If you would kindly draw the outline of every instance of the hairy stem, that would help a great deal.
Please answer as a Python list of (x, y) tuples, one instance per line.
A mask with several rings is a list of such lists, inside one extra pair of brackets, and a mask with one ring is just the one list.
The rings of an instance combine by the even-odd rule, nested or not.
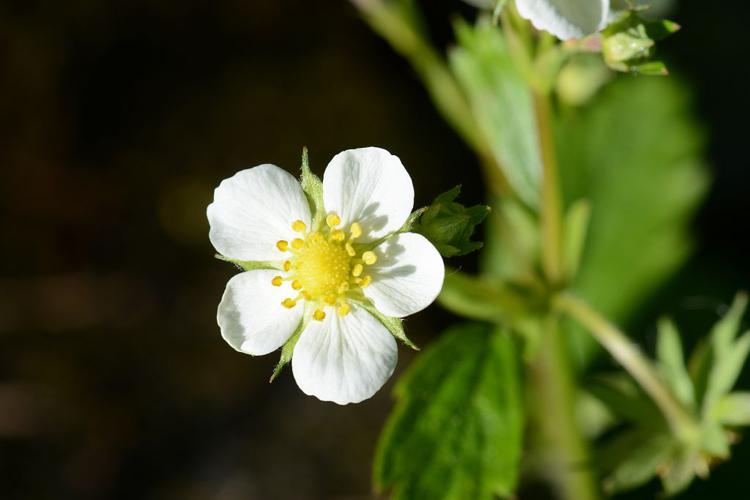
[(557, 498), (564, 500), (595, 500), (600, 497), (591, 468), (587, 444), (578, 427), (575, 411), (576, 386), (565, 342), (556, 317), (550, 316), (546, 321), (544, 327), (545, 338), (540, 347), (536, 357), (528, 367), (528, 399), (532, 431), (529, 435), (532, 448), (531, 472), (541, 477), (554, 487)]
[(650, 361), (628, 337), (582, 300), (568, 293), (563, 293), (557, 297), (555, 304), (558, 309), (568, 314), (588, 330), (595, 338), (634, 378), (651, 398), (661, 411), (674, 434), (679, 438), (687, 442), (692, 441), (697, 435), (698, 431), (697, 424), (676, 398), (672, 392), (665, 384)]

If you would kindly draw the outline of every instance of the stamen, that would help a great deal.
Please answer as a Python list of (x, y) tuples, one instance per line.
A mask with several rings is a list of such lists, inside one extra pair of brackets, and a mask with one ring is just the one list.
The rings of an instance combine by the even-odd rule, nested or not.
[(285, 272), (287, 272), (291, 269), (292, 265), (291, 261), (288, 261), (288, 260), (283, 263), (283, 268)]
[(336, 302), (336, 296), (334, 295), (329, 295), (324, 298), (324, 300), (325, 302), (330, 305), (334, 305)]
[(294, 249), (299, 249), (303, 247), (304, 246), (304, 242), (302, 239), (296, 238), (293, 240), (292, 240), (291, 244)]
[(342, 241), (345, 239), (345, 235), (344, 231), (340, 230), (336, 230), (331, 233), (331, 238), (336, 241)]
[(347, 303), (342, 303), (337, 309), (337, 314), (342, 317), (347, 315), (350, 311), (351, 310), (351, 306)]
[(320, 309), (316, 309), (313, 314), (313, 318), (318, 321), (322, 321), (326, 316), (325, 312), (324, 311)]
[(338, 289), (339, 293), (343, 293), (349, 290), (350, 286), (348, 282), (343, 282), (339, 285)]
[(350, 257), (354, 257), (356, 254), (356, 252), (351, 243), (347, 242), (345, 245), (345, 249), (347, 253)]
[(363, 262), (367, 265), (371, 265), (377, 262), (378, 258), (376, 254), (371, 251), (367, 251), (362, 254), (362, 258)]
[(273, 286), (281, 286), (283, 280), (281, 276), (275, 276), (272, 280), (271, 282)]
[(353, 223), (352, 223), (350, 227), (351, 239), (355, 239), (360, 237), (362, 233), (362, 229), (359, 223), (355, 222)]
[(305, 233), (307, 227), (305, 223), (301, 220), (297, 220), (293, 222), (292, 226), (291, 226), (294, 231), (300, 233)]
[(326, 223), (330, 228), (334, 228), (338, 226), (341, 222), (341, 220), (339, 216), (335, 213), (330, 213), (326, 218)]
[(287, 250), (288, 246), (289, 245), (287, 241), (283, 240), (281, 240), (276, 243), (277, 248), (281, 251), (284, 252)]
[(298, 281), (300, 280), (294, 280), (292, 283), (292, 288), (296, 290), (300, 290), (302, 288), (302, 284)]
[(296, 306), (296, 301), (290, 298), (286, 298), (281, 304), (286, 308), (290, 309)]
[(362, 288), (364, 288), (368, 286), (372, 281), (372, 277), (368, 275), (366, 275), (359, 278), (355, 282)]
[(358, 263), (353, 266), (352, 271), (352, 276), (357, 277), (358, 277), (362, 274), (363, 270), (363, 265)]

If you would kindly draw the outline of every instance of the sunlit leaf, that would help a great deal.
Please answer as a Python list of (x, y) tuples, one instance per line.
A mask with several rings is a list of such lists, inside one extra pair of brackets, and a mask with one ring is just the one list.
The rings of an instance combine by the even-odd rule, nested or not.
[(391, 488), (395, 499), (491, 500), (497, 495), (508, 495), (514, 490), (517, 479), (521, 448), (522, 426), (522, 408), (516, 350), (512, 338), (507, 334), (479, 324), (466, 324), (450, 330), (425, 351), (396, 386), (398, 403), (387, 424), (379, 444), (375, 462), (374, 479), (378, 489)]

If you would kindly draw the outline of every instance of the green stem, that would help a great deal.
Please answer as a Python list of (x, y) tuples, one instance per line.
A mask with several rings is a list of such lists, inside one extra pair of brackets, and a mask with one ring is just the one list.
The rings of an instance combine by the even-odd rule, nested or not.
[(661, 411), (674, 434), (685, 442), (691, 442), (698, 435), (698, 427), (692, 416), (688, 413), (676, 398), (672, 392), (664, 383), (656, 370), (648, 359), (634, 343), (622, 332), (592, 308), (584, 301), (568, 293), (563, 293), (557, 297), (555, 304), (558, 309), (568, 314), (590, 331), (595, 338), (633, 377), (651, 398)]
[(529, 433), (532, 449), (531, 470), (554, 486), (557, 497), (563, 500), (595, 500), (600, 497), (591, 468), (587, 444), (579, 429), (576, 417), (576, 386), (567, 350), (567, 345), (558, 324), (558, 318), (549, 316), (544, 327), (545, 337), (534, 360), (530, 363), (527, 374), (530, 420), (533, 431)]
[(543, 248), (542, 263), (548, 282), (554, 287), (560, 285), (563, 277), (562, 275), (561, 206), (558, 173), (552, 129), (550, 105), (548, 97), (534, 90), (534, 103), (543, 169), (542, 182), (541, 219)]

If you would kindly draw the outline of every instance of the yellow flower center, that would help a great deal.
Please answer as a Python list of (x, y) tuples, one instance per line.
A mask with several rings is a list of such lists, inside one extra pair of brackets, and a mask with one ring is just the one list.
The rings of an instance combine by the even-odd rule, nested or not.
[(296, 276), (303, 290), (307, 292), (313, 299), (337, 293), (341, 285), (348, 282), (351, 265), (351, 258), (341, 243), (327, 238), (322, 233), (312, 233), (305, 239), (305, 243), (296, 256)]
[(365, 273), (365, 266), (374, 265), (378, 258), (372, 250), (366, 250), (361, 253), (354, 242), (362, 233), (361, 225), (356, 222), (352, 223), (347, 230), (340, 229), (341, 219), (336, 213), (330, 213), (326, 218), (326, 225), (318, 231), (308, 232), (306, 224), (302, 221), (294, 221), (291, 226), (294, 231), (299, 233), (304, 237), (294, 239), (290, 242), (285, 240), (277, 241), (276, 246), (279, 251), (292, 254), (283, 263), (282, 267), (288, 276), (275, 276), (272, 280), (273, 286), (282, 286), (284, 281), (291, 281), (291, 288), (299, 292), (295, 298), (286, 298), (280, 305), (292, 309), (300, 299), (313, 303), (316, 307), (312, 314), (313, 319), (321, 321), (326, 317), (326, 307), (334, 307), (340, 316), (344, 316), (352, 310), (349, 302), (352, 297), (358, 295), (360, 289), (369, 285), (373, 279)]

